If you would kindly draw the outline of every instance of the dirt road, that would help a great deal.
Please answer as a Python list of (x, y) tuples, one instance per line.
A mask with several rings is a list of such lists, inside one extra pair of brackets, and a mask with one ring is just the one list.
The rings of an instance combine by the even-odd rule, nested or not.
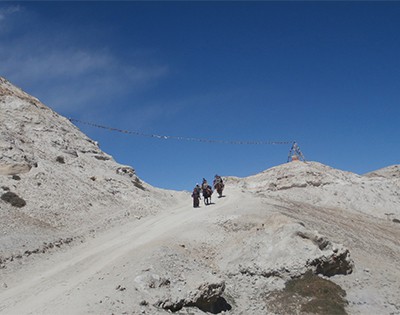
[[(187, 229), (193, 229), (197, 222), (205, 220), (213, 213), (218, 212), (219, 208), (236, 201), (236, 198), (222, 198), (216, 203), (207, 207), (203, 205), (198, 209), (192, 209), (190, 199), (179, 200), (179, 205), (171, 209), (166, 209), (162, 214), (135, 221), (116, 228), (65, 251), (61, 251), (25, 258), (24, 265), (17, 273), (10, 273), (4, 272), (0, 282), (4, 285), (0, 290), (0, 314), (75, 314), (90, 313), (90, 307), (86, 308), (88, 303), (81, 304), (70, 300), (73, 296), (90, 301), (97, 292), (91, 292), (92, 287), (90, 283), (98, 280), (100, 274), (107, 275), (112, 270), (121, 269), (128, 260), (131, 265), (138, 264), (140, 259), (156, 248), (162, 246), (163, 242), (171, 238), (174, 234), (187, 233)], [(107, 287), (114, 286), (115, 279), (109, 279), (110, 285), (103, 281), (101, 285)], [(137, 270), (131, 269), (128, 273), (137, 273)]]
[[(168, 210), (159, 216), (136, 221), (114, 229), (83, 244), (72, 248), (66, 252), (52, 253), (50, 257), (41, 257), (35, 260), (31, 266), (29, 260), (24, 269), (17, 274), (11, 274), (1, 279), (2, 283), (6, 283), (7, 289), (3, 287), (0, 296), (0, 314), (45, 314), (50, 305), (55, 306), (55, 304), (62, 306), (64, 297), (70, 292), (78, 289), (98, 273), (118, 264), (119, 258), (129, 255), (141, 248), (147, 246), (169, 232), (174, 230), (188, 221), (194, 220), (199, 216), (204, 215), (204, 211), (191, 211), (187, 204)], [(65, 313), (75, 313), (70, 309), (64, 309)], [(60, 314), (64, 310), (60, 309)]]

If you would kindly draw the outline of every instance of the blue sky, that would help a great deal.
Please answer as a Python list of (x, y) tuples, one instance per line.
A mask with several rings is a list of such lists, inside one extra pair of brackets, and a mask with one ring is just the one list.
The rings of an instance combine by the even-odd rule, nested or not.
[[(360, 174), (399, 163), (400, 75), (400, 2), (259, 2), (183, 2), (145, 2), (4, 2), (0, 3), (0, 74), (64, 116), (122, 129), (152, 134), (224, 140), (279, 141), (297, 141), (306, 159)], [(120, 163), (133, 166), (142, 179), (157, 187), (181, 190), (189, 190), (204, 177), (211, 181), (214, 175), (248, 176), (285, 162), (291, 145), (235, 145), (156, 139), (116, 133), (77, 124), (75, 124)]]

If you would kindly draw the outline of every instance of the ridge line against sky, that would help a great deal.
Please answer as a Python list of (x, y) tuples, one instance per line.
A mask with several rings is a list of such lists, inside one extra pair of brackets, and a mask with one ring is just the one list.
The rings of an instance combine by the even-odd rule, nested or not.
[[(360, 174), (398, 163), (400, 71), (400, 2), (129, 2), (34, 2), (2, 1), (0, 7), (0, 74), (62, 115), (96, 123), (148, 134), (173, 134), (196, 138), (223, 139), (297, 139), (307, 159)], [(206, 176), (209, 180), (216, 174), (239, 176), (248, 176), (285, 162), (290, 146), (237, 148), (224, 144), (161, 142), (157, 140), (113, 135), (89, 127), (79, 126), (83, 132), (100, 143), (101, 149), (110, 154), (120, 163), (132, 165), (144, 180), (158, 187), (191, 190), (192, 186)]]

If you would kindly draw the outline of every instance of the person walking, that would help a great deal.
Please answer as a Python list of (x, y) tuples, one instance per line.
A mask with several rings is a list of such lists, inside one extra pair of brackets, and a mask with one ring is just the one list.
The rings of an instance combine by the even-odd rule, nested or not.
[(198, 185), (196, 185), (193, 190), (192, 194), (193, 202), (193, 206), (194, 208), (198, 208), (200, 203), (200, 186)]

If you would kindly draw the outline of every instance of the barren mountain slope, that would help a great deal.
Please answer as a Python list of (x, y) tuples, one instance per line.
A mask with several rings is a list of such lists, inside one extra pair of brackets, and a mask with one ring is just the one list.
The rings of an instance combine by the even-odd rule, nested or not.
[[(301, 295), (315, 287), (318, 279), (331, 285), (337, 283), (347, 294), (340, 314), (400, 314), (400, 271), (399, 176), (362, 176), (334, 169), (316, 162), (293, 162), (277, 166), (259, 174), (245, 178), (224, 177), (226, 185), (223, 198), (213, 197), (213, 204), (194, 209), (189, 193), (158, 190), (138, 180), (132, 168), (119, 165), (66, 119), (55, 113), (35, 99), (1, 79), (0, 84), (0, 147), (3, 153), (0, 162), (0, 226), (0, 250), (3, 257), (0, 267), (0, 314), (169, 314), (231, 314), (238, 315), (281, 314), (310, 314), (309, 308), (318, 298)], [(317, 275), (311, 285), (286, 293), (289, 284), (310, 274)], [(326, 308), (337, 296), (332, 293), (317, 308), (317, 314), (329, 314), (332, 309)]]
[(353, 212), (360, 212), (380, 218), (387, 218), (387, 214), (391, 213), (394, 218), (400, 219), (400, 173), (391, 171), (397, 169), (397, 165), (379, 171), (381, 174), (390, 172), (391, 176), (361, 176), (356, 174), (335, 169), (317, 162), (308, 162), (306, 163), (299, 163), (295, 168), (290, 164), (280, 166), (271, 168), (259, 174), (250, 177), (239, 182), (245, 189), (254, 192), (266, 193), (270, 196), (283, 199), (287, 201), (298, 201), (320, 206), (335, 207)]
[(180, 193), (162, 191), (144, 183), (136, 176), (133, 167), (117, 164), (112, 157), (101, 151), (97, 144), (81, 132), (65, 118), (59, 115), (33, 97), (27, 94), (4, 79), (0, 78), (0, 208), (0, 261), (10, 257), (32, 252), (45, 251), (51, 246), (59, 246), (109, 225), (120, 221), (133, 219), (156, 213), (161, 210), (161, 205), (168, 206), (174, 202), (173, 196)]

